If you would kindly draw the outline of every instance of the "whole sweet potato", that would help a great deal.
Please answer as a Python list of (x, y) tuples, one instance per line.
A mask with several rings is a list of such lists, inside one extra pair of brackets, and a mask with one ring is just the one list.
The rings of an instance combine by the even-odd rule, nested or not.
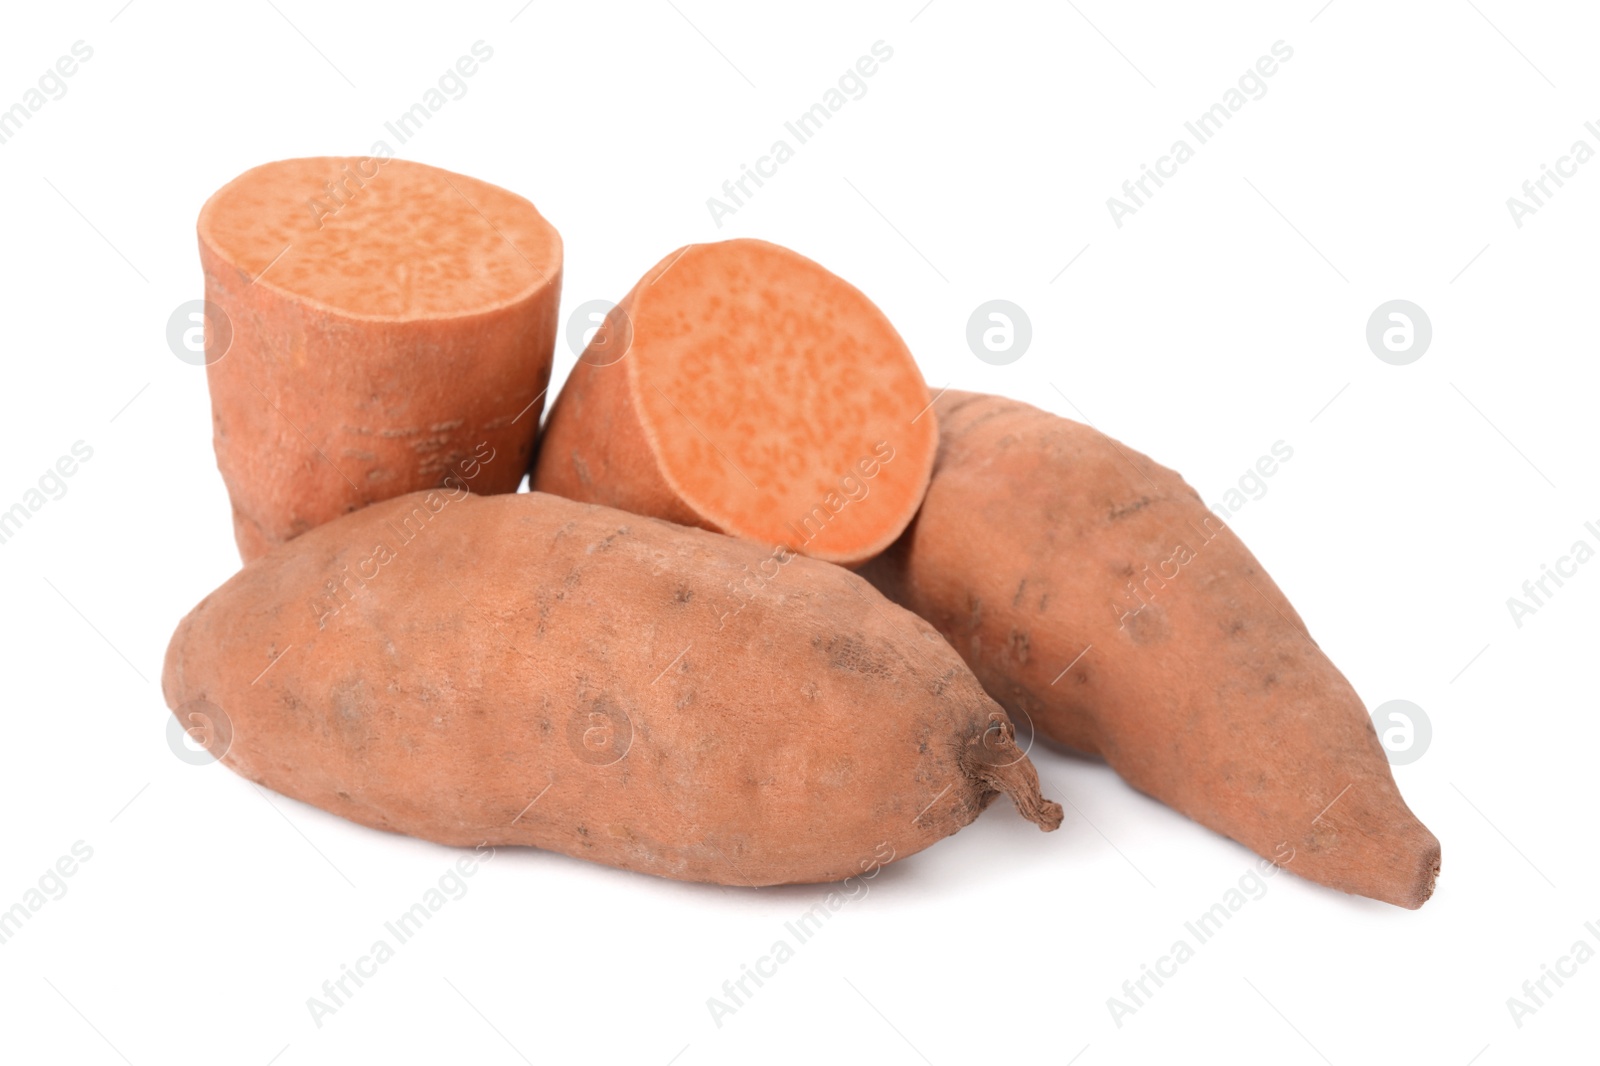
[(1440, 844), (1406, 807), (1360, 697), (1308, 635), (1298, 615), (1249, 551), (1178, 475), (1092, 429), (1011, 400), (951, 392), (938, 403), (942, 439), (930, 488), (918, 517), (898, 543), (861, 572), (888, 595), (933, 622), (970, 664), (989, 692), (1015, 715), (1026, 714), (1041, 734), (1072, 748), (1101, 755), (1136, 787), (1214, 829), (1320, 883), (1414, 909), (1428, 899), (1440, 866)]
[(522, 844), (675, 879), (753, 885), (840, 880), (892, 855), (906, 857), (971, 822), (1000, 791), (1009, 794), (1022, 814), (1049, 830), (1060, 824), (1061, 808), (1040, 797), (1035, 770), (1015, 744), (1011, 723), (939, 634), (846, 570), (789, 552), (539, 493), (487, 497), (439, 490), (389, 500), (321, 526), (246, 566), (182, 621), (169, 647), (162, 684), (168, 702), (186, 726), (203, 715), (212, 752), (248, 779), (360, 823), (453, 845)]

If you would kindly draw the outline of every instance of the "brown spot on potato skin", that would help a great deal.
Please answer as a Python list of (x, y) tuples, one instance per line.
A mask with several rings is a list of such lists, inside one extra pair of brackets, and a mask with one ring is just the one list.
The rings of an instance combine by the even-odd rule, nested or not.
[(1142, 496), (1127, 504), (1112, 509), (1108, 516), (1110, 520), (1117, 521), (1135, 513), (1148, 506), (1154, 501), (1148, 496)]
[[(322, 629), (299, 607), (372, 532), (412, 505), (412, 496), (379, 503), (307, 533), (241, 570), (182, 621), (168, 649), (162, 689), (174, 708), (203, 692), (228, 711), (236, 733), (224, 763), (268, 787), (358, 822), (452, 845), (533, 845), (659, 876), (737, 885), (833, 881), (852, 875), (887, 837), (902, 858), (956, 831), (1005, 790), (1025, 815), (1048, 829), (1060, 824), (1060, 808), (1039, 797), (1036, 774), (1021, 753), (1000, 760), (972, 745), (1003, 713), (949, 646), (920, 621), (841, 568), (800, 557), (784, 564), (784, 593), (757, 595), (719, 629), (701, 612), (675, 609), (683, 593), (715, 599), (728, 582), (769, 556), (771, 547), (637, 518), (619, 535), (616, 511), (536, 493), (463, 498), (435, 517), (424, 544), (407, 545)], [(296, 647), (254, 686), (263, 647)], [(680, 667), (661, 675), (662, 661), (688, 645)], [(510, 825), (538, 789), (551, 784), (534, 808)], [(607, 746), (612, 737), (631, 737), (624, 752)]]
[(832, 635), (822, 640), (822, 645), (828, 656), (828, 665), (834, 669), (869, 675), (889, 677), (893, 675), (893, 668), (882, 651), (875, 650), (863, 636), (847, 633)]
[(1142, 647), (1161, 644), (1171, 639), (1171, 626), (1166, 615), (1158, 602), (1144, 606), (1125, 617), (1121, 630), (1133, 644)]

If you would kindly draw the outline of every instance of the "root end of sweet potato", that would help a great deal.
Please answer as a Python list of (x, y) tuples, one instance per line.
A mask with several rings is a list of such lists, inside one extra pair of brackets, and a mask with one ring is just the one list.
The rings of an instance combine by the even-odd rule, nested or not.
[(968, 773), (986, 789), (996, 793), (1004, 793), (1011, 799), (1019, 814), (1046, 832), (1059, 828), (1065, 816), (1061, 804), (1043, 797), (1036, 769), (1007, 730), (1003, 734), (986, 736), (982, 744), (973, 749), (978, 755), (969, 760)]
[(1431, 850), (1424, 852), (1412, 893), (1408, 898), (1398, 904), (1409, 909), (1418, 909), (1431, 898), (1434, 892), (1441, 867), (1442, 855), (1440, 845), (1434, 840)]
[(1410, 910), (1417, 910), (1433, 896), (1441, 866), (1441, 846), (1436, 837), (1419, 822), (1412, 819), (1412, 829), (1402, 835), (1399, 845), (1403, 858), (1397, 859), (1393, 867), (1377, 876), (1377, 883), (1361, 894)]

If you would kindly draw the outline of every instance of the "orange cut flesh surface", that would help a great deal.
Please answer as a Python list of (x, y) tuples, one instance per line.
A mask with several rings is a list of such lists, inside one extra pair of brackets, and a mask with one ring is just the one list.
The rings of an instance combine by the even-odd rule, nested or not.
[(530, 202), (497, 186), (421, 164), (396, 159), (308, 158), (275, 162), (251, 169), (218, 191), (204, 207), (198, 223), (201, 238), (251, 278), (303, 301), (354, 317), (392, 319), (447, 317), (486, 311), (521, 299), (558, 273), (561, 259), (561, 238)]
[(637, 289), (631, 309), (630, 385), (645, 431), (667, 480), (691, 507), (726, 532), (835, 561), (857, 562), (888, 546), (913, 516), (926, 488), (938, 435), (926, 385), (906, 345), (885, 316), (858, 289), (801, 255), (760, 240), (738, 240), (690, 247)]

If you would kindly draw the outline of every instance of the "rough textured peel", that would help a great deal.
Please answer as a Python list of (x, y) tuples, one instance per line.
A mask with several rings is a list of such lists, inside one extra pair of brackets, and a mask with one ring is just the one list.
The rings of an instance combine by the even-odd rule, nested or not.
[(186, 727), (204, 721), (207, 746), (244, 777), (357, 822), (452, 845), (525, 844), (663, 877), (741, 885), (836, 881), (920, 850), (971, 822), (1002, 791), (1045, 830), (1059, 826), (1062, 808), (1040, 797), (1036, 772), (1015, 743), (1011, 722), (936, 631), (842, 568), (724, 536), (538, 493), (487, 497), (436, 491), (389, 500), (325, 524), (248, 565), (195, 608), (172, 637), (163, 677), (165, 698)]
[(1308, 634), (1298, 615), (1249, 551), (1177, 474), (1090, 428), (1013, 401), (950, 391), (940, 401), (942, 439), (933, 479), (918, 518), (895, 546), (861, 572), (889, 596), (932, 622), (969, 663), (987, 690), (1015, 716), (1026, 715), (1042, 735), (1073, 748), (1101, 755), (1135, 787), (1313, 881), (1413, 909), (1430, 897), (1440, 865), (1440, 845), (1402, 800), (1362, 700)]

